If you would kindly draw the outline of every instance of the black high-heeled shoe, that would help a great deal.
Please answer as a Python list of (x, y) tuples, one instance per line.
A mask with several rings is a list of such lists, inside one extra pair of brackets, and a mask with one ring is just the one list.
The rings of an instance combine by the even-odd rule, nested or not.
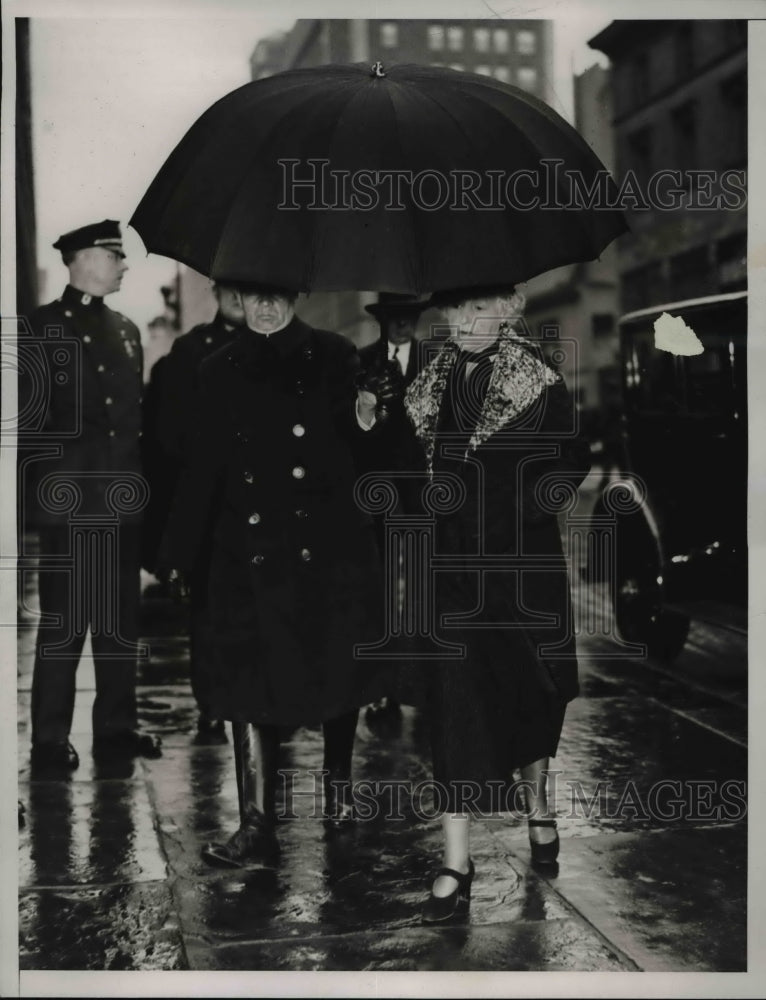
[(457, 886), (449, 895), (442, 897), (435, 896), (432, 890), (423, 908), (422, 923), (436, 923), (446, 921), (465, 910), (470, 905), (471, 887), (475, 872), (473, 861), (469, 858), (469, 869), (467, 873), (461, 873), (449, 868), (441, 868), (436, 874), (435, 878), (442, 876), (449, 876), (456, 880)]
[[(530, 838), (530, 845), (532, 861), (534, 865), (549, 866), (555, 865), (558, 857), (560, 844), (557, 830), (555, 837), (552, 841), (545, 843), (537, 843)], [(546, 827), (556, 829), (556, 820), (552, 819), (528, 819), (528, 826)]]

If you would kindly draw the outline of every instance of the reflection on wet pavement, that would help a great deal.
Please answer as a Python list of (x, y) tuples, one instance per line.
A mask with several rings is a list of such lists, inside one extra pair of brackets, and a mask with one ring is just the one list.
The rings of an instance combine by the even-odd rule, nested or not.
[[(477, 870), (469, 916), (461, 923), (443, 927), (422, 927), (419, 917), (431, 874), (440, 863), (438, 823), (428, 818), (428, 800), (402, 795), (398, 820), (378, 816), (338, 834), (322, 823), (320, 785), (311, 772), (321, 767), (321, 731), (302, 728), (284, 735), (281, 765), (286, 774), (278, 836), (283, 850), (278, 864), (226, 872), (208, 867), (199, 856), (204, 841), (232, 831), (239, 821), (231, 746), (195, 746), (196, 709), (189, 689), (186, 645), (179, 622), (156, 596), (145, 609), (152, 656), (140, 669), (139, 708), (142, 724), (163, 735), (164, 757), (110, 765), (95, 762), (89, 750), (92, 677), (82, 665), (72, 741), (82, 756), (80, 768), (66, 781), (33, 781), (29, 769), (30, 633), (22, 631), (19, 719), (20, 797), (28, 811), (20, 833), (20, 960), (22, 969), (263, 970), (745, 970), (746, 847), (744, 805), (747, 758), (742, 674), (730, 677), (731, 698), (699, 679), (652, 665), (606, 658), (603, 639), (583, 642), (582, 696), (570, 706), (554, 771), (561, 852), (559, 871), (547, 874), (531, 868), (525, 820), (516, 812), (475, 823), (471, 849)], [(355, 779), (375, 784), (404, 780), (411, 789), (430, 777), (425, 719), (408, 706), (389, 726), (368, 725), (362, 714), (357, 732)], [(383, 809), (391, 792), (379, 785), (373, 798)]]

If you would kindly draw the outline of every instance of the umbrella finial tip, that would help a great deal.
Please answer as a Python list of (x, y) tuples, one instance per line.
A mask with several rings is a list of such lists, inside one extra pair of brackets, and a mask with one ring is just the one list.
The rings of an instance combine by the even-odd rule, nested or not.
[(374, 77), (385, 77), (386, 75), (381, 61), (376, 61), (371, 67), (371, 75)]

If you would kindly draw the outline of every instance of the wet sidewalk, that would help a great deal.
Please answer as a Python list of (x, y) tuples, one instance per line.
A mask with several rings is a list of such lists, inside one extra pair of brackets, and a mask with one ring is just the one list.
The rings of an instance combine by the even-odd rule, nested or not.
[[(429, 777), (427, 734), (416, 710), (404, 708), (398, 724), (371, 728), (361, 715), (355, 753), (355, 780), (380, 783), (371, 796), (384, 810), (392, 802), (392, 781), (406, 781), (398, 819), (372, 818), (341, 834), (326, 831), (311, 770), (321, 767), (320, 730), (301, 729), (285, 736), (282, 767), (291, 774), (295, 816), (280, 823), (281, 860), (276, 867), (227, 872), (210, 868), (199, 857), (203, 842), (234, 830), (238, 816), (231, 746), (195, 746), (196, 711), (189, 687), (182, 612), (156, 593), (146, 593), (144, 630), (152, 655), (141, 667), (139, 701), (142, 723), (163, 735), (164, 757), (104, 768), (90, 754), (91, 664), (81, 664), (73, 741), (82, 763), (68, 781), (30, 781), (28, 717), (34, 627), (22, 630), (19, 687), (19, 797), (26, 807), (26, 824), (20, 832), (20, 966), (22, 970), (210, 970), (745, 971), (746, 965), (746, 714), (744, 634), (695, 625), (689, 645), (673, 668), (619, 658), (611, 639), (584, 635), (581, 645), (582, 696), (570, 706), (555, 767), (561, 851), (559, 872), (549, 875), (532, 869), (524, 819), (516, 813), (475, 823), (471, 848), (477, 871), (469, 917), (461, 924), (437, 928), (420, 925), (419, 913), (431, 872), (439, 862), (439, 827), (429, 816), (427, 794), (411, 796)], [(583, 586), (580, 601), (594, 598)]]

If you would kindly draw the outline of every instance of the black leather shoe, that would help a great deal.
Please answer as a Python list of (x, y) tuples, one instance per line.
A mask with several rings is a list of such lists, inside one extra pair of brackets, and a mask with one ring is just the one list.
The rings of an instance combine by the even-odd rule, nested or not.
[(428, 924), (448, 921), (456, 916), (464, 914), (470, 904), (471, 886), (475, 872), (473, 861), (469, 858), (469, 871), (464, 874), (449, 868), (442, 868), (436, 874), (435, 878), (442, 876), (449, 876), (456, 880), (457, 884), (453, 892), (444, 897), (437, 897), (432, 892), (427, 900), (422, 913), (422, 922)]
[(257, 862), (271, 864), (275, 862), (280, 853), (280, 848), (273, 829), (273, 825), (262, 813), (250, 818), (224, 843), (209, 843), (201, 850), (201, 856), (205, 862), (215, 867), (238, 868)]
[[(545, 843), (538, 843), (530, 839), (531, 856), (533, 865), (538, 865), (544, 867), (556, 866), (560, 845), (558, 833), (556, 830), (555, 838), (549, 842)], [(528, 819), (528, 826), (546, 827), (556, 829), (556, 821), (553, 819)]]
[(152, 759), (162, 757), (161, 738), (152, 734), (141, 732), (137, 730), (125, 730), (113, 733), (94, 735), (93, 742), (93, 752), (100, 757), (134, 757), (139, 756)]
[(222, 745), (228, 743), (224, 721), (212, 718), (202, 714), (199, 717), (197, 725), (197, 732), (194, 738), (195, 745)]
[(46, 770), (66, 772), (76, 769), (79, 765), (79, 757), (76, 751), (69, 741), (57, 741), (55, 742), (45, 742), (33, 743), (31, 753), (31, 764), (34, 770)]

